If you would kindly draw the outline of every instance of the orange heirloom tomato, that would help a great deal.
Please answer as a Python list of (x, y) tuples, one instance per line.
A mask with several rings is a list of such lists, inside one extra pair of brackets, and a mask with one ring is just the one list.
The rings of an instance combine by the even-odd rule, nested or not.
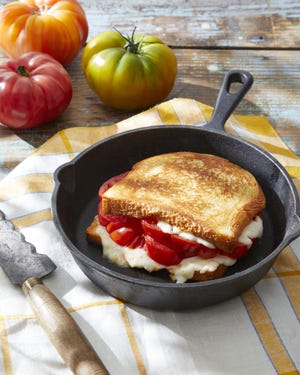
[(90, 40), (84, 48), (82, 58), (82, 67), (88, 84), (105, 104), (118, 109), (127, 110), (132, 110), (141, 109), (156, 104), (165, 98), (170, 92), (174, 84), (177, 72), (177, 62), (176, 57), (173, 51), (157, 37), (145, 35), (135, 34), (134, 30), (131, 36), (125, 36), (117, 31), (111, 30), (101, 33)]
[(35, 51), (43, 52), (48, 54), (64, 65), (74, 59), (84, 45), (86, 41), (88, 33), (88, 23), (84, 11), (79, 3), (75, 0), (22, 0), (9, 3), (2, 7), (0, 11), (0, 46), (7, 55), (13, 58), (17, 58), (26, 52)]

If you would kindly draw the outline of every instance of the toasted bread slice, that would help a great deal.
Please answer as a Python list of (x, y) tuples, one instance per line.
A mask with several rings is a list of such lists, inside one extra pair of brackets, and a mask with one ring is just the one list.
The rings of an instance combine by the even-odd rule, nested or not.
[(189, 152), (175, 152), (151, 157), (136, 163), (127, 175), (104, 193), (102, 197), (102, 209), (104, 214), (125, 215), (139, 218), (153, 216), (172, 225), (176, 226), (185, 232), (191, 233), (213, 244), (224, 251), (232, 251), (242, 231), (265, 206), (265, 198), (262, 190), (257, 181), (251, 173), (223, 158), (214, 155)]
[(100, 224), (99, 223), (97, 216), (96, 216), (88, 227), (87, 226), (86, 233), (87, 239), (89, 242), (99, 246), (103, 245), (102, 244), (102, 240), (100, 235), (97, 229)]
[[(109, 235), (106, 235), (106, 241), (102, 241), (101, 234), (106, 229), (101, 229), (97, 215), (86, 230), (87, 240), (92, 243), (98, 246), (103, 246), (103, 252), (108, 259), (110, 259), (110, 248), (105, 248), (107, 245), (107, 240), (113, 242), (112, 240), (108, 240)], [(200, 272), (199, 270), (195, 270), (192, 274), (187, 277), (187, 280), (199, 281), (203, 281), (212, 280), (223, 277), (224, 274), (227, 268), (227, 265), (221, 263), (216, 266), (215, 270), (209, 270)], [(169, 273), (170, 278), (176, 282), (178, 276), (175, 271), (177, 266), (166, 267), (162, 267), (156, 268), (154, 267), (151, 272), (159, 271), (160, 269), (165, 268)], [(146, 268), (149, 273), (149, 269), (146, 264), (142, 265), (139, 265), (139, 268)], [(130, 253), (134, 253), (135, 249), (130, 249)], [(121, 262), (124, 266), (127, 262)], [(116, 262), (112, 257), (111, 261)], [(118, 246), (117, 244), (112, 246)], [(193, 260), (189, 261), (193, 263)], [(233, 259), (231, 263), (234, 263)], [(126, 265), (128, 267), (130, 265)]]

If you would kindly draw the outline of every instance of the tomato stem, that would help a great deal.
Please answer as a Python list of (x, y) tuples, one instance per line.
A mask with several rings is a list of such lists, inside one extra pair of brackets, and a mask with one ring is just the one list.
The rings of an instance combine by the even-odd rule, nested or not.
[(30, 75), (28, 71), (26, 70), (25, 66), (18, 66), (17, 70), (16, 68), (16, 73), (17, 73), (22, 76), (29, 77), (30, 77)]
[(131, 35), (125, 35), (121, 33), (118, 29), (114, 28), (126, 41), (127, 42), (124, 48), (126, 49), (126, 51), (136, 54), (138, 54), (140, 51), (142, 40), (135, 42), (134, 36), (136, 29), (136, 25), (133, 30)]

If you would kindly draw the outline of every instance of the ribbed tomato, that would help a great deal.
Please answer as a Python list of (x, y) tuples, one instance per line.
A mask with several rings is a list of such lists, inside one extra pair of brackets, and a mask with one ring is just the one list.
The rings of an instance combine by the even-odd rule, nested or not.
[(72, 84), (68, 73), (60, 63), (49, 55), (39, 52), (30, 52), (23, 55), (18, 59), (10, 59), (0, 65), (0, 122), (5, 125), (12, 128), (30, 128), (53, 120), (67, 108), (72, 98)]
[(85, 43), (88, 33), (88, 23), (84, 11), (79, 3), (75, 0), (22, 0), (12, 2), (5, 5), (0, 11), (0, 46), (7, 55), (13, 58), (17, 58), (26, 52), (33, 51), (39, 51), (49, 54), (62, 64), (66, 64), (75, 58), (81, 48)]
[(135, 110), (145, 108), (155, 104), (161, 101), (169, 94), (173, 87), (177, 72), (177, 62), (176, 57), (173, 51), (157, 37), (148, 35), (136, 34), (133, 32), (131, 36), (125, 36), (117, 31), (113, 30), (108, 30), (97, 35), (88, 42), (83, 51), (82, 58), (82, 67), (88, 84), (105, 104), (118, 109), (125, 110)]

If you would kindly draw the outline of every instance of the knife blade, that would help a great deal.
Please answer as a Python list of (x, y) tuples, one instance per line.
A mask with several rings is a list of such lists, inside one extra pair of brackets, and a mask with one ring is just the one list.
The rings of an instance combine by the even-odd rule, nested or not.
[(1, 266), (8, 277), (13, 284), (21, 285), (24, 293), (29, 301), (38, 321), (45, 331), (58, 352), (62, 358), (75, 375), (105, 375), (109, 374), (103, 363), (75, 321), (56, 297), (43, 283), (41, 278), (47, 276), (55, 270), (56, 266), (50, 258), (44, 254), (37, 253), (35, 247), (27, 241), (21, 232), (14, 227), (13, 223), (6, 219), (4, 214), (0, 209), (0, 262)]

